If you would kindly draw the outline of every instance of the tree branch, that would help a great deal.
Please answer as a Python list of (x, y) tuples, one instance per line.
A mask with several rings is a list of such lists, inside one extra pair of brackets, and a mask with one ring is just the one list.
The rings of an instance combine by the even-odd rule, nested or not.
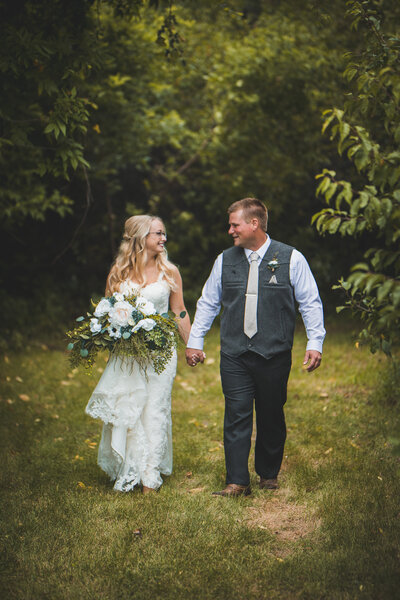
[(83, 167), (83, 170), (86, 182), (86, 204), (84, 212), (81, 219), (72, 236), (69, 242), (59, 254), (55, 257), (51, 263), (51, 267), (52, 266), (57, 263), (59, 259), (63, 256), (72, 245), (76, 238), (85, 221), (89, 211), (91, 204), (94, 202), (92, 194), (90, 182), (88, 176), (86, 167)]

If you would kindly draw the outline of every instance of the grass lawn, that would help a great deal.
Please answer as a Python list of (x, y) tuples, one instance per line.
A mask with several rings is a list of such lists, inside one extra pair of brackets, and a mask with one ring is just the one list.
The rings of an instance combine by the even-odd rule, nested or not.
[(207, 338), (207, 364), (190, 370), (181, 356), (173, 393), (174, 471), (157, 494), (144, 496), (139, 492), (125, 494), (113, 492), (107, 476), (95, 464), (101, 424), (84, 415), (84, 408), (104, 362), (96, 363), (92, 378), (80, 371), (70, 371), (64, 352), (38, 344), (0, 359), (1, 398), (2, 504), (1, 542), (2, 546), (1, 597), (8, 599), (192, 599), (245, 600), (278, 599), (400, 599), (400, 575), (399, 462), (388, 441), (395, 428), (399, 408), (376, 398), (374, 390), (386, 366), (385, 359), (353, 346), (349, 331), (328, 330), (322, 367), (311, 375), (301, 371), (305, 338), (301, 331), (296, 335), (287, 406), (288, 439), (278, 492), (259, 491), (251, 457), (253, 496), (236, 500), (212, 497), (210, 493), (224, 485), (224, 464), (222, 438), (223, 404), (219, 379), (218, 332), (214, 329)]

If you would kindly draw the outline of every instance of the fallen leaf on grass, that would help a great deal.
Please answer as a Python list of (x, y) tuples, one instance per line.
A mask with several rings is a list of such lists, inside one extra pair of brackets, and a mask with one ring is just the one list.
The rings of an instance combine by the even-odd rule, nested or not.
[(70, 383), (72, 382), (63, 380), (59, 383), (64, 386), (68, 386), (72, 384)]
[(30, 401), (30, 397), (26, 394), (20, 394), (19, 397), (22, 401), (26, 402)]
[(73, 461), (82, 460), (84, 460), (84, 458), (77, 454), (73, 459)]
[(41, 349), (44, 351), (48, 351), (48, 346), (45, 344), (41, 344)]
[(93, 441), (89, 438), (85, 440), (85, 442), (89, 447), (93, 448), (97, 446), (97, 442)]
[(192, 471), (190, 471), (186, 473), (185, 476), (185, 477), (190, 478), (192, 475), (193, 474)]
[(9, 360), (8, 356), (6, 355), (4, 355), (4, 360), (8, 365), (10, 361)]
[(327, 455), (333, 451), (333, 448), (331, 447), (323, 453), (326, 455)]
[(11, 382), (11, 377), (7, 376), (6, 379), (7, 382)]
[(383, 481), (383, 478), (380, 476), (376, 477), (379, 479), (377, 480)]
[(7, 403), (11, 405), (12, 404), (15, 402), (11, 399), (7, 399)]
[(187, 491), (189, 491), (189, 493), (199, 493), (203, 491), (204, 491), (205, 487), (196, 487), (198, 488), (193, 488)]
[(52, 418), (57, 419), (59, 419), (59, 415), (58, 414), (54, 414), (53, 413)]
[(194, 388), (191, 386), (185, 381), (180, 381), (179, 384), (187, 391), (195, 393), (196, 392), (195, 388)]
[(20, 376), (16, 376), (15, 379), (17, 382), (22, 383), (23, 381), (23, 380)]
[(215, 358), (210, 358), (206, 359), (207, 364), (214, 364), (215, 362)]
[(276, 560), (279, 562), (283, 563), (284, 561), (282, 558), (278, 557), (276, 557)]
[(359, 448), (361, 447), (354, 442), (350, 440), (350, 445), (355, 448), (357, 449), (361, 449)]
[(133, 531), (133, 536), (137, 538), (142, 538), (142, 534), (141, 529), (137, 529)]
[(214, 452), (220, 450), (220, 446), (215, 446), (217, 447), (210, 448), (209, 451), (210, 452)]
[(329, 394), (325, 392), (321, 392), (323, 393), (320, 393), (319, 397), (322, 398), (328, 398), (329, 396)]
[(83, 482), (79, 481), (77, 484), (78, 487), (82, 489), (85, 489), (86, 487), (86, 486)]

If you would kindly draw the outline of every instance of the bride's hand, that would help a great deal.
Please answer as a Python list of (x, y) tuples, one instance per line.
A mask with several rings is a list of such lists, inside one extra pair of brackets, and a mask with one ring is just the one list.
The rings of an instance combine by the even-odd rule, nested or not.
[(205, 353), (201, 350), (197, 349), (187, 348), (185, 353), (186, 355), (186, 360), (188, 365), (192, 367), (196, 366), (198, 362), (204, 363), (203, 362), (206, 357)]

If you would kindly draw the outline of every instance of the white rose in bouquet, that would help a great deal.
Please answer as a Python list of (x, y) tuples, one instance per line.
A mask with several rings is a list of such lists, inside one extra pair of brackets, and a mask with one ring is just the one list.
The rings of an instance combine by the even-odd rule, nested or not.
[(156, 310), (154, 304), (150, 301), (143, 297), (139, 296), (138, 295), (136, 302), (138, 310), (141, 312), (146, 316), (148, 316), (156, 313)]
[(124, 294), (120, 292), (115, 292), (114, 291), (113, 296), (117, 301), (123, 301), (124, 299)]
[(95, 317), (101, 317), (108, 313), (111, 307), (111, 304), (108, 299), (104, 298), (98, 303), (94, 312)]
[(108, 333), (111, 338), (115, 338), (117, 339), (121, 338), (121, 332), (119, 328), (118, 327), (110, 326), (107, 329)]
[(97, 318), (91, 318), (90, 321), (90, 328), (91, 332), (95, 334), (101, 331), (102, 327), (102, 326), (98, 320)]
[(156, 323), (153, 319), (147, 318), (140, 320), (132, 330), (133, 334), (134, 333), (140, 329), (144, 329), (146, 331), (150, 331), (155, 327)]
[(125, 301), (117, 301), (114, 305), (109, 311), (110, 324), (115, 327), (122, 327), (127, 326), (132, 315), (133, 307), (129, 302)]

